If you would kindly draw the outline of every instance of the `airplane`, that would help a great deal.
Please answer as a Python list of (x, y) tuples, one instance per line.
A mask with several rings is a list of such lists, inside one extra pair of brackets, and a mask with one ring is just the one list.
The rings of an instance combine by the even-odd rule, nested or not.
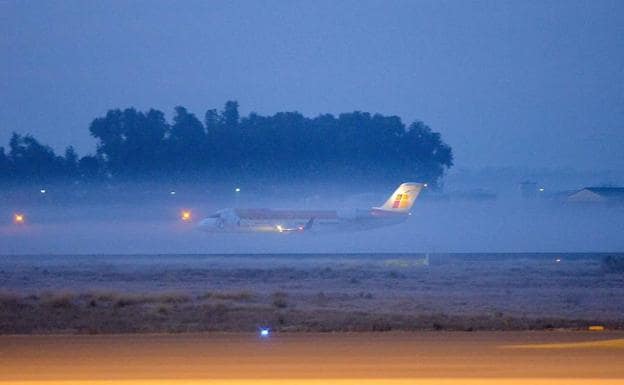
[(332, 231), (358, 231), (399, 224), (408, 218), (412, 205), (426, 183), (402, 183), (382, 206), (368, 209), (336, 210), (286, 210), (264, 209), (222, 209), (200, 221), (197, 226), (200, 230), (217, 233), (240, 233), (259, 232), (294, 233)]

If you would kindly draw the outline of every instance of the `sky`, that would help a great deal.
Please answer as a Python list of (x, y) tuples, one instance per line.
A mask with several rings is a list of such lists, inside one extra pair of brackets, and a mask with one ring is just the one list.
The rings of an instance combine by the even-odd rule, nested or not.
[(11, 132), (30, 133), (59, 151), (73, 144), (82, 155), (94, 151), (96, 142), (88, 133), (89, 122), (113, 108), (159, 108), (170, 117), (175, 105), (184, 105), (201, 118), (207, 108), (221, 108), (226, 100), (238, 100), (242, 114), (298, 111), (308, 116), (357, 110), (399, 116), (407, 123), (421, 119), (454, 148), (456, 167), (473, 168), (500, 167), (596, 169), (623, 169), (624, 161), (624, 1), (184, 1), (0, 1), (0, 145), (7, 145)]

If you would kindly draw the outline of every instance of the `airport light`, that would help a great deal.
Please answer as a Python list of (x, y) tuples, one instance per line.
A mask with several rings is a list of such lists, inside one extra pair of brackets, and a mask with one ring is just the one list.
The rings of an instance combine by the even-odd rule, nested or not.
[(426, 183), (425, 182), (423, 186), (426, 188), (428, 187), (428, 184)]
[(546, 190), (542, 187), (540, 187), (539, 190), (540, 192), (544, 192)]
[(269, 328), (261, 328), (260, 331), (260, 336), (264, 338), (268, 338), (270, 334), (270, 332)]
[(45, 194), (46, 193), (46, 189), (40, 189), (40, 193), (43, 194)]
[(25, 218), (24, 214), (20, 213), (15, 213), (13, 217), (14, 223), (18, 224), (22, 224), (25, 222)]
[(175, 195), (176, 193), (176, 191), (172, 191), (174, 190), (170, 191), (170, 195)]
[(241, 190), (238, 186), (236, 189), (235, 187), (235, 192), (237, 192), (237, 193), (241, 191)]
[(281, 233), (282, 231), (283, 233), (283, 227), (281, 225), (277, 225), (276, 227), (277, 231)]
[(183, 210), (181, 213), (181, 217), (182, 221), (189, 222), (192, 218), (191, 212), (187, 210)]

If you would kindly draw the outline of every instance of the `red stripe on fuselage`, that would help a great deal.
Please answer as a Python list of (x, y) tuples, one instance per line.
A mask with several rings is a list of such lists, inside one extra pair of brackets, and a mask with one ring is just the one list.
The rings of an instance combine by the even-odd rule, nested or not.
[(312, 218), (319, 219), (337, 219), (338, 217), (337, 212), (332, 210), (281, 210), (259, 209), (236, 209), (235, 211), (237, 216), (241, 219), (254, 220), (264, 220), (277, 219), (281, 220), (298, 219), (304, 219), (308, 220)]

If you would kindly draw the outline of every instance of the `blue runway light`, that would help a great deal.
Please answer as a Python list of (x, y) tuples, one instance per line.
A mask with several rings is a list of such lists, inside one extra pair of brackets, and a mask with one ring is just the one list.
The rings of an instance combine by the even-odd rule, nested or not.
[(264, 328), (260, 329), (260, 336), (263, 337), (268, 337), (270, 333), (269, 329), (267, 328)]

